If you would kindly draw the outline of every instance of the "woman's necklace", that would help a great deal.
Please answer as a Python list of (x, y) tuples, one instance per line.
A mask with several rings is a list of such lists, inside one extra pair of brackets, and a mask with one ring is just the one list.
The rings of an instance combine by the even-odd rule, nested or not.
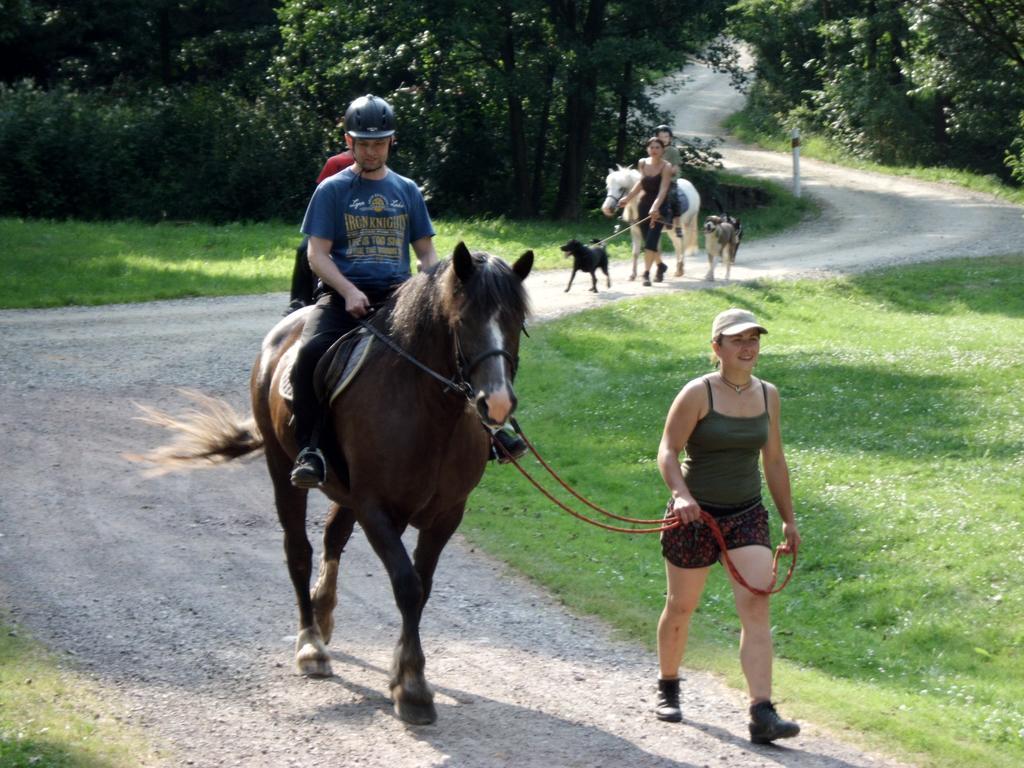
[(738, 385), (730, 381), (719, 371), (719, 375), (722, 381), (735, 390), (736, 393), (739, 394), (746, 389), (750, 387), (752, 383), (752, 379), (742, 385)]

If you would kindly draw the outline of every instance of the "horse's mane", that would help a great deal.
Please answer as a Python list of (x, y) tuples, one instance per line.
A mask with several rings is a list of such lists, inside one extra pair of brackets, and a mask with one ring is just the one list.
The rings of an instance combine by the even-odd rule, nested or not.
[(638, 172), (637, 170), (627, 166), (617, 165), (616, 170), (610, 170), (606, 180), (606, 184), (613, 181), (622, 185), (631, 186), (634, 182), (633, 180)]
[(523, 283), (503, 260), (485, 253), (472, 253), (475, 271), (467, 283), (460, 280), (450, 260), (446, 259), (427, 271), (418, 274), (403, 284), (396, 293), (389, 319), (390, 329), (398, 342), (409, 344), (417, 333), (428, 329), (434, 324), (445, 322), (453, 328), (464, 322), (483, 323), (497, 310), (518, 328), (530, 312), (529, 302)]

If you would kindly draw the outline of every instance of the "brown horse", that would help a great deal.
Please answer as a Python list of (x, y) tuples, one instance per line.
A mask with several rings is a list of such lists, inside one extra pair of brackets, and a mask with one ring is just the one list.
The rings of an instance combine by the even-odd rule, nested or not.
[[(321, 441), (331, 467), (323, 491), (333, 501), (326, 523), (318, 578), (311, 594), (312, 550), (305, 531), (307, 491), (290, 485), (289, 474), (296, 451), (290, 421), (292, 404), (280, 390), (289, 350), (300, 338), (306, 311), (296, 312), (280, 321), (265, 338), (251, 375), (252, 419), (243, 422), (221, 403), (209, 399), (204, 413), (183, 421), (149, 410), (149, 420), (183, 433), (184, 439), (147, 457), (164, 465), (202, 458), (223, 462), (263, 448), (273, 485), (289, 570), (300, 608), (295, 660), (301, 673), (320, 677), (332, 674), (327, 646), (332, 633), (340, 555), (357, 521), (388, 571), (403, 624), (393, 659), (390, 686), (395, 712), (409, 723), (429, 723), (437, 719), (432, 692), (425, 679), (419, 626), (441, 551), (461, 522), (467, 497), (481, 479), (489, 453), (489, 433), (484, 427), (502, 424), (516, 408), (512, 386), (518, 358), (519, 337), (529, 308), (523, 282), (533, 266), (533, 252), (525, 252), (512, 267), (487, 253), (472, 253), (460, 242), (450, 260), (408, 280), (373, 320), (374, 326), (386, 332), (396, 347), (375, 341), (357, 376), (331, 404), (328, 430)], [(420, 530), (413, 559), (400, 538), (409, 524)], [(443, 384), (409, 358), (448, 381)]]

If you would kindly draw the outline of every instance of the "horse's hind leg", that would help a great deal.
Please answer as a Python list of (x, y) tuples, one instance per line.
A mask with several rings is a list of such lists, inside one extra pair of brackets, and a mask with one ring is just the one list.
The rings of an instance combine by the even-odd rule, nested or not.
[(337, 604), (337, 583), (340, 556), (352, 533), (355, 520), (353, 510), (332, 503), (326, 522), (323, 542), (324, 546), (318, 578), (311, 594), (314, 618), (324, 643), (329, 643), (333, 634), (334, 622), (333, 612)]
[(688, 219), (684, 216), (683, 228), (684, 232), (683, 245), (683, 258), (694, 256), (698, 253), (699, 249), (698, 232), (698, 210), (694, 210)]
[(676, 217), (673, 222), (673, 227), (669, 234), (673, 245), (676, 257), (676, 267), (675, 276), (679, 277), (684, 275), (685, 267), (684, 240), (676, 234), (681, 228), (682, 217)]
[(281, 447), (268, 441), (266, 448), (266, 458), (274, 487), (275, 501), (279, 519), (284, 533), (284, 545), (289, 573), (296, 593), (299, 615), (299, 629), (296, 641), (296, 664), (302, 674), (313, 676), (328, 676), (332, 674), (328, 651), (319, 630), (315, 624), (310, 589), (312, 566), (312, 548), (306, 534), (307, 491), (292, 486), (289, 477), (291, 463)]
[(634, 281), (637, 276), (638, 261), (642, 248), (642, 237), (639, 231), (639, 227), (634, 222), (631, 228), (632, 258), (632, 269), (629, 280)]
[(396, 714), (404, 721), (415, 724), (426, 724), (434, 722), (437, 716), (433, 701), (433, 693), (426, 682), (424, 674), (425, 661), (420, 640), (419, 627), (421, 614), (426, 592), (419, 572), (413, 565), (401, 540), (401, 533), (382, 510), (367, 510), (360, 515), (360, 523), (376, 553), (385, 565), (390, 578), (395, 599), (402, 616), (402, 631), (394, 653), (390, 690)]

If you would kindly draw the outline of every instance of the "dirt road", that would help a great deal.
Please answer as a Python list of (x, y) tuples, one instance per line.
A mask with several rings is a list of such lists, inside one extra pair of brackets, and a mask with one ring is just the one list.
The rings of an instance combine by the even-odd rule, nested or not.
[[(295, 610), (267, 479), (260, 461), (226, 469), (144, 480), (119, 454), (152, 446), (161, 436), (132, 418), (131, 400), (177, 409), (183, 403), (174, 388), (191, 386), (246, 408), (245, 382), (260, 341), (286, 302), (280, 295), (78, 309), (0, 312), (0, 423), (6, 448), (0, 454), (0, 598), (37, 637), (75, 657), (109, 695), (111, 707), (167, 750), (169, 766), (428, 766), (550, 768), (561, 766), (891, 766), (894, 761), (854, 749), (814, 722), (784, 747), (753, 747), (746, 740), (743, 696), (701, 673), (688, 674), (682, 726), (652, 720), (654, 659), (638, 647), (615, 641), (601, 624), (568, 615), (554, 600), (456, 538), (442, 559), (423, 625), (428, 677), (438, 693), (439, 722), (429, 727), (406, 727), (394, 718), (384, 691), (398, 620), (385, 573), (358, 530), (343, 558), (333, 679), (305, 680), (291, 672)], [(795, 234), (743, 246), (736, 278), (859, 268), (867, 264), (1006, 251), (1024, 241), (1021, 210), (951, 188), (892, 179), (805, 162), (804, 190), (825, 205), (825, 216)], [(541, 320), (629, 295), (703, 287), (690, 276), (645, 289), (626, 280), (627, 266), (613, 266), (613, 290), (594, 296), (579, 287), (564, 295), (567, 273), (530, 276), (531, 293)], [(707, 131), (733, 100), (724, 78), (701, 71), (673, 105), (681, 135)], [(782, 178), (790, 161), (766, 153), (729, 149), (727, 166)], [(314, 541), (326, 503), (314, 503), (311, 514)], [(703, 275), (702, 264), (689, 264), (690, 274)]]

